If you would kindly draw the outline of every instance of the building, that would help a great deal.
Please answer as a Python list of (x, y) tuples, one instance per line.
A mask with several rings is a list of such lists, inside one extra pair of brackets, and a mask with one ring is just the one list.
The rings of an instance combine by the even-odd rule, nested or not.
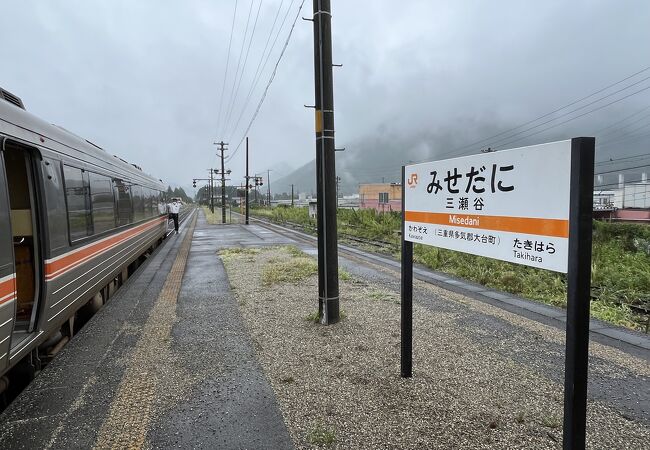
[(369, 184), (359, 184), (359, 205), (360, 209), (374, 209), (379, 212), (402, 211), (402, 186), (398, 183), (369, 183)]

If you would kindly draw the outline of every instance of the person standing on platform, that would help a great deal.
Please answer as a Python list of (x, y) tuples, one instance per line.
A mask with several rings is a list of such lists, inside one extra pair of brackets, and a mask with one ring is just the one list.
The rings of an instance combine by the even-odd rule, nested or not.
[(179, 201), (175, 198), (168, 206), (169, 215), (173, 219), (175, 232), (178, 234), (179, 223), (178, 222), (178, 217), (181, 205)]

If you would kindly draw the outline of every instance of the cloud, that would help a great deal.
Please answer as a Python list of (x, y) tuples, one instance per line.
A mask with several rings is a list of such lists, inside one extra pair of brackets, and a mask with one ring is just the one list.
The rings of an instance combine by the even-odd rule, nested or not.
[[(548, 112), (642, 68), (648, 61), (650, 3), (639, 1), (622, 3), (613, 1), (483, 2), (454, 2), (415, 0), (401, 3), (381, 0), (370, 2), (332, 2), (334, 59), (344, 67), (335, 69), (335, 97), (337, 145), (349, 148), (340, 164), (368, 157), (363, 148), (373, 147), (372, 160), (398, 163), (396, 155), (407, 146), (409, 157), (420, 159), (439, 154)], [(32, 0), (3, 5), (4, 22), (0, 34), (4, 56), (0, 85), (23, 98), (29, 112), (65, 127), (171, 183), (190, 187), (192, 178), (204, 176), (207, 168), (216, 166), (214, 140), (229, 139), (233, 153), (257, 104), (284, 41), (299, 2), (283, 1), (277, 23), (288, 17), (237, 131), (218, 136), (218, 116), (234, 3), (207, 1), (85, 1), (47, 2)], [(314, 158), (313, 111), (302, 106), (313, 103), (313, 31), (311, 23), (300, 20), (261, 111), (250, 133), (252, 171), (300, 166)], [(551, 140), (569, 133), (587, 134), (648, 103), (648, 91), (585, 118), (535, 137), (540, 140)], [(264, 1), (233, 115), (238, 116), (268, 37), (270, 47), (276, 34), (269, 34), (281, 1)], [(239, 0), (223, 104), (229, 99), (250, 3)], [(244, 154), (242, 147), (228, 164), (236, 184), (243, 178)], [(301, 16), (311, 16), (311, 2), (306, 2)]]

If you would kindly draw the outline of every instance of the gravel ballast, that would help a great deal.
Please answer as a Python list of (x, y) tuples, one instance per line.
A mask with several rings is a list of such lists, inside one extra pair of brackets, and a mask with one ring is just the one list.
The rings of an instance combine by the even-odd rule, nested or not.
[[(262, 274), (279, 265), (290, 272), (296, 249), (267, 248), (221, 252), (229, 279), (260, 362), (274, 390), (296, 448), (561, 448), (563, 393), (561, 380), (547, 374), (543, 367), (545, 349), (564, 342), (562, 332), (461, 295), (418, 282), (415, 287), (428, 304), (414, 304), (414, 371), (412, 379), (400, 379), (400, 317), (399, 294), (395, 286), (351, 276), (340, 282), (342, 321), (334, 326), (322, 326), (306, 319), (317, 310), (317, 275), (300, 268), (293, 279), (288, 275), (276, 281), (262, 278)], [(589, 399), (587, 443), (589, 448), (643, 449), (650, 440), (650, 423), (621, 412), (609, 402)], [(637, 387), (649, 389), (650, 368), (646, 361), (592, 342), (590, 356), (625, 369), (612, 377), (634, 373)], [(528, 332), (515, 338), (526, 346), (539, 347), (540, 364), (525, 358), (511, 357), (512, 349), (501, 349), (500, 345), (512, 345), (512, 340), (494, 339), (502, 331), (489, 324), (504, 321)], [(461, 320), (468, 309), (489, 319), (480, 324)], [(444, 300), (446, 307), (436, 308), (437, 299)], [(477, 326), (485, 339), (477, 339)]]

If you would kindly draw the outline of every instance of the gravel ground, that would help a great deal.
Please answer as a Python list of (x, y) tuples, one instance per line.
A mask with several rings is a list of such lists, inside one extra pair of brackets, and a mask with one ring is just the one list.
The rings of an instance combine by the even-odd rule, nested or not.
[[(458, 312), (414, 305), (414, 377), (408, 381), (399, 378), (399, 296), (393, 287), (352, 277), (341, 284), (343, 320), (337, 325), (326, 327), (305, 319), (316, 310), (317, 280), (315, 275), (269, 285), (262, 283), (261, 275), (265, 267), (289, 262), (296, 253), (285, 248), (261, 249), (222, 253), (229, 278), (259, 358), (279, 401), (288, 428), (296, 448), (561, 448), (563, 389), (558, 381), (545, 376), (535, 367), (506, 356), (491, 344), (482, 345), (468, 329), (458, 326)], [(610, 405), (590, 399), (588, 410), (588, 447), (593, 448), (639, 449), (650, 441), (650, 428), (647, 422), (626, 418)], [(528, 339), (554, 342), (563, 339), (559, 331), (500, 310), (463, 296), (421, 283), (416, 283), (419, 295), (439, 296), (495, 317), (513, 322), (529, 331)], [(647, 379), (650, 373), (647, 362), (597, 344), (590, 349), (601, 358), (611, 359)]]

